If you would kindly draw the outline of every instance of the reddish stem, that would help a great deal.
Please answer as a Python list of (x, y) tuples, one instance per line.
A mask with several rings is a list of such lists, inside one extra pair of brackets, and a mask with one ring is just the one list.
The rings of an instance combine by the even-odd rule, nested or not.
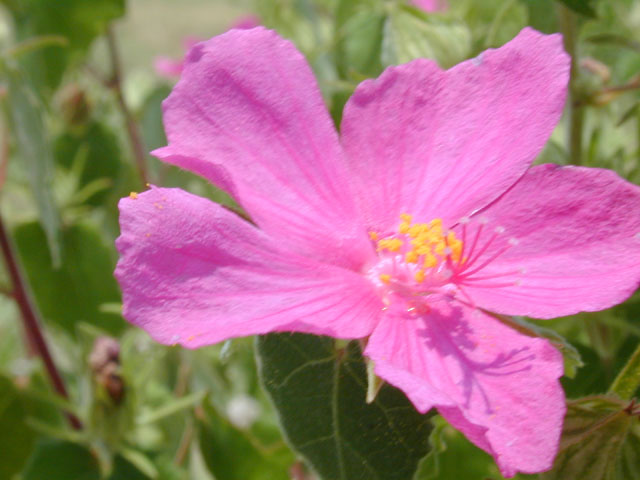
[[(22, 316), (24, 328), (29, 342), (42, 360), (53, 387), (58, 394), (67, 399), (69, 398), (62, 378), (54, 362), (41, 329), (32, 304), (29, 298), (22, 275), (19, 269), (17, 258), (1, 215), (0, 218), (0, 247), (13, 287), (13, 294)], [(67, 411), (66, 416), (71, 426), (76, 430), (82, 430), (82, 425), (78, 418)]]

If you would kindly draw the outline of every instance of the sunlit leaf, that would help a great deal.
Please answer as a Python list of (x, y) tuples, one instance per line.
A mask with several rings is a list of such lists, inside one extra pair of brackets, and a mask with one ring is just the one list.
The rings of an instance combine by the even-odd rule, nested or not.
[(390, 12), (385, 25), (382, 49), (382, 57), (384, 65), (394, 65), (408, 62), (417, 58), (430, 58), (436, 60), (441, 67), (448, 68), (467, 58), (471, 51), (471, 38), (470, 33), (466, 26), (458, 21), (438, 16), (428, 15), (420, 10), (412, 7), (402, 5)]

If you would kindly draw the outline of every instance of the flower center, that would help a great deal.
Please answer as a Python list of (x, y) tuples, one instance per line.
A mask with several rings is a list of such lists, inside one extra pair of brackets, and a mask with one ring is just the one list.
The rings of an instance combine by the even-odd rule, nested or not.
[(464, 286), (482, 286), (486, 288), (499, 288), (507, 286), (519, 285), (523, 269), (498, 271), (485, 273), (488, 266), (518, 243), (517, 239), (504, 237), (505, 229), (500, 226), (490, 229), (486, 227), (488, 220), (482, 217), (473, 222), (469, 217), (462, 217), (456, 224), (456, 229), (461, 235), (460, 239), (453, 230), (444, 228), (441, 218), (436, 218), (426, 223), (414, 223), (411, 215), (402, 213), (397, 231), (392, 233), (369, 232), (369, 236), (374, 243), (378, 254), (377, 263), (368, 271), (368, 276), (379, 288), (387, 305), (401, 299), (400, 304), (423, 305), (434, 296), (457, 296), (459, 292), (467, 303), (474, 304), (465, 292)]
[(406, 298), (433, 293), (439, 293), (442, 288), (451, 283), (452, 273), (466, 260), (462, 258), (463, 242), (457, 238), (455, 232), (443, 229), (442, 219), (437, 218), (425, 223), (413, 223), (411, 214), (402, 214), (397, 232), (383, 236), (377, 232), (369, 232), (370, 237), (375, 244), (379, 259), (378, 263), (370, 272), (370, 276), (375, 283), (385, 291), (386, 297), (392, 294)]

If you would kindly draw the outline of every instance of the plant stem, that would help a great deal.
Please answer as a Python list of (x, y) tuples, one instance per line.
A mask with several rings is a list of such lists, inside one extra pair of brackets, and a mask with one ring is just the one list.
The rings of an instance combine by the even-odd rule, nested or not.
[(633, 395), (640, 386), (640, 343), (612, 384), (609, 390), (610, 393), (614, 393), (625, 400), (630, 400), (633, 396)]
[[(22, 316), (24, 329), (28, 339), (34, 350), (41, 358), (51, 382), (56, 392), (67, 400), (68, 394), (61, 376), (53, 360), (40, 326), (33, 306), (29, 298), (24, 280), (19, 269), (17, 257), (11, 243), (8, 233), (0, 214), (0, 247), (13, 287), (13, 294)], [(76, 430), (82, 429), (82, 423), (71, 413), (67, 412), (66, 416), (71, 426)]]
[(112, 69), (112, 75), (110, 85), (115, 92), (119, 107), (125, 120), (127, 132), (131, 146), (140, 179), (145, 186), (149, 182), (148, 172), (146, 162), (146, 152), (142, 142), (141, 136), (134, 118), (125, 101), (122, 85), (122, 71), (120, 57), (117, 46), (113, 27), (109, 26), (107, 32), (107, 39), (109, 55)]
[(559, 5), (560, 23), (564, 41), (564, 47), (571, 59), (569, 90), (568, 112), (569, 118), (568, 143), (568, 150), (570, 163), (576, 165), (581, 165), (582, 161), (582, 142), (584, 122), (584, 110), (581, 104), (580, 94), (578, 86), (579, 67), (578, 60), (577, 44), (578, 30), (577, 19), (575, 13), (563, 5)]

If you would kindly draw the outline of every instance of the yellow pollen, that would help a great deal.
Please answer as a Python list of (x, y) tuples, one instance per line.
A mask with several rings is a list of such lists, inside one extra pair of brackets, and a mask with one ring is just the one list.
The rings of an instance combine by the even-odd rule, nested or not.
[(403, 244), (403, 241), (397, 238), (393, 238), (389, 239), (385, 239), (378, 241), (378, 251), (388, 250), (392, 252), (396, 252), (399, 251)]
[(419, 256), (419, 255), (416, 251), (412, 250), (405, 255), (405, 262), (410, 263), (417, 263)]
[(130, 198), (132, 199), (136, 199), (138, 198), (138, 194), (135, 192), (131, 192), (129, 195)]
[(383, 283), (388, 284), (390, 283), (391, 279), (391, 275), (387, 274), (381, 274), (380, 273), (379, 278)]
[(368, 232), (369, 236), (372, 241), (377, 241), (379, 237), (377, 233), (373, 231), (369, 231), (371, 232)]
[[(446, 260), (449, 254), (453, 262), (459, 262), (462, 254), (463, 242), (457, 238), (453, 231), (444, 232), (442, 219), (438, 218), (433, 219), (427, 223), (411, 223), (412, 219), (411, 215), (404, 213), (399, 216), (402, 221), (398, 228), (398, 232), (411, 238), (410, 243), (411, 249), (405, 253), (405, 263), (421, 263), (424, 270), (437, 267), (439, 263)], [(396, 243), (390, 243), (400, 239), (392, 239), (378, 241), (378, 250), (386, 249), (391, 250), (390, 245), (395, 247)], [(420, 270), (416, 274), (416, 281), (422, 282), (426, 271)]]
[(422, 283), (424, 281), (425, 275), (425, 271), (423, 270), (418, 270), (415, 274), (415, 279), (418, 283)]
[(427, 255), (425, 255), (424, 262), (423, 264), (425, 268), (432, 268), (437, 266), (438, 265), (438, 261), (435, 255), (434, 255), (430, 253)]

